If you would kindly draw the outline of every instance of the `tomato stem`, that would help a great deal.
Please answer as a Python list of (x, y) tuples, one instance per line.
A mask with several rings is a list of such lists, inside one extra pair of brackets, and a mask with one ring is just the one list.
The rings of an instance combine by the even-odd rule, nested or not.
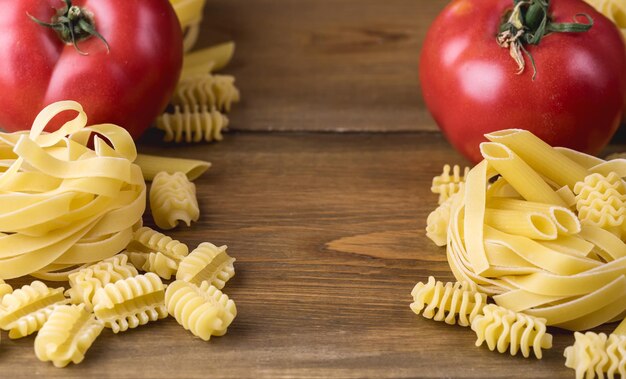
[[(500, 32), (497, 37), (497, 42), (501, 47), (509, 49), (510, 54), (518, 66), (517, 74), (523, 74), (526, 65), (523, 53), (528, 57), (534, 70), (532, 79), (535, 80), (537, 73), (537, 68), (531, 53), (527, 49), (525, 45), (538, 45), (544, 37), (556, 32), (587, 32), (593, 25), (594, 21), (588, 14), (578, 14), (574, 16), (574, 23), (554, 23), (549, 12), (549, 0), (514, 0), (514, 7), (504, 19), (506, 20), (500, 27)], [(581, 15), (587, 18), (588, 23), (581, 23), (577, 22), (576, 18)]]
[(73, 45), (76, 50), (82, 55), (89, 55), (78, 48), (78, 42), (88, 39), (95, 36), (105, 44), (108, 54), (110, 51), (110, 46), (106, 40), (96, 29), (93, 14), (87, 10), (73, 5), (71, 0), (63, 0), (66, 6), (57, 10), (57, 14), (53, 16), (50, 23), (42, 21), (29, 14), (28, 15), (33, 21), (42, 26), (50, 28), (56, 31), (59, 36), (65, 43)]

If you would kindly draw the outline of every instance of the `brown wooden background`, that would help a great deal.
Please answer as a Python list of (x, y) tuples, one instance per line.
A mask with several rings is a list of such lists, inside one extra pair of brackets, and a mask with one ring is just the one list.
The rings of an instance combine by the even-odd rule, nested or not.
[[(436, 205), (436, 196), (429, 192), (430, 182), (445, 163), (466, 163), (443, 139), (424, 107), (417, 77), (419, 50), (430, 20), (445, 6), (445, 0), (209, 0), (200, 47), (229, 40), (237, 41), (236, 58), (226, 72), (235, 74), (244, 98), (231, 115), (231, 132), (219, 144), (178, 146), (163, 144), (158, 131), (150, 131), (139, 147), (140, 152), (211, 160), (213, 168), (197, 182), (202, 216), (191, 229), (177, 229), (172, 235), (193, 247), (203, 241), (229, 245), (229, 253), (236, 258), (237, 275), (224, 289), (237, 303), (239, 314), (226, 336), (205, 343), (186, 332), (172, 318), (116, 336), (106, 329), (91, 349), (84, 363), (61, 370), (36, 360), (32, 349), (33, 337), (11, 342), (3, 331), (0, 347), (0, 378), (87, 378), (360, 378), (364, 377), (569, 378), (575, 374), (564, 367), (563, 348), (573, 342), (572, 334), (555, 330), (554, 348), (540, 361), (498, 354), (475, 346), (473, 331), (427, 320), (410, 312), (410, 292), (415, 283), (433, 275), (443, 280), (452, 280), (445, 258), (445, 249), (437, 248), (424, 234), (426, 216)], [(607, 151), (624, 150), (623, 140), (612, 145)]]

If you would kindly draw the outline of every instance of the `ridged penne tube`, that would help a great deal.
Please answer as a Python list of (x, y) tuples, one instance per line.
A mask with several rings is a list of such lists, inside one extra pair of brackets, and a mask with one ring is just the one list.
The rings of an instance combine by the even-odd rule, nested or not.
[(551, 204), (565, 207), (566, 206), (561, 198), (543, 179), (538, 173), (508, 147), (500, 143), (486, 142), (480, 145), (481, 154), (498, 173), (503, 176), (510, 185), (528, 201)]
[(433, 178), (431, 188), (431, 192), (439, 195), (438, 203), (441, 204), (453, 195), (461, 191), (463, 187), (462, 186), (469, 171), (468, 167), (465, 168), (462, 176), (460, 166), (456, 165), (452, 168), (448, 164), (444, 165), (442, 174)]
[(9, 330), (9, 337), (13, 339), (25, 337), (39, 330), (44, 324), (55, 307), (59, 305), (67, 304), (69, 301), (63, 294), (64, 288), (59, 288), (53, 289), (48, 287), (43, 283), (39, 281), (34, 281), (29, 285), (25, 285), (2, 297), (0, 305), (0, 328), (4, 330)]
[(566, 186), (573, 188), (577, 181), (581, 181), (589, 173), (586, 169), (555, 150), (548, 144), (528, 131), (520, 129), (507, 129), (484, 135), (488, 140), (506, 145), (510, 149), (516, 154), (538, 173), (555, 182), (560, 186)]
[(94, 315), (86, 310), (84, 304), (78, 305), (65, 305), (56, 307), (45, 324), (41, 329), (35, 339), (34, 345), (35, 353), (38, 359), (42, 361), (51, 361), (57, 367), (64, 367), (71, 362), (78, 364), (83, 360), (87, 351), (104, 328), (103, 322), (95, 319)]
[(181, 280), (199, 285), (203, 282), (206, 281), (221, 290), (227, 281), (231, 279), (235, 274), (234, 266), (235, 258), (230, 257), (227, 253), (227, 245), (219, 247), (207, 242), (202, 243), (181, 261), (176, 276), (176, 280)]
[(544, 213), (529, 211), (508, 210), (488, 208), (485, 211), (485, 223), (501, 231), (512, 234), (539, 240), (553, 240), (557, 238), (557, 228), (553, 220)]
[(202, 75), (193, 76), (179, 81), (171, 99), (172, 104), (183, 108), (194, 109), (198, 107), (207, 107), (207, 109), (216, 109), (222, 112), (230, 112), (232, 105), (240, 100), (240, 95), (239, 91), (235, 85), (235, 77), (228, 75), (224, 75), (202, 74)]
[(127, 255), (119, 254), (96, 264), (84, 268), (77, 272), (69, 275), (70, 290), (66, 291), (66, 295), (70, 297), (72, 303), (77, 304), (84, 303), (86, 311), (92, 311), (93, 307), (93, 297), (98, 289), (101, 288), (107, 284), (138, 275), (137, 269), (128, 263)]
[(191, 77), (198, 75), (206, 74), (212, 71), (218, 71), (228, 65), (234, 55), (235, 47), (235, 43), (231, 41), (213, 46), (186, 54), (183, 58), (183, 66), (181, 74), (181, 80), (185, 80)]
[(171, 174), (178, 172), (182, 172), (186, 174), (189, 180), (193, 181), (199, 177), (211, 167), (211, 163), (206, 161), (187, 159), (156, 156), (141, 154), (139, 154), (135, 162), (139, 166), (141, 167), (144, 179), (150, 181), (160, 172), (167, 172)]
[(134, 328), (152, 321), (167, 317), (167, 310), (164, 303), (165, 288), (160, 278), (155, 273), (148, 273), (108, 284), (97, 291), (93, 299), (95, 316), (104, 323), (105, 327), (111, 328), (114, 333), (123, 332), (130, 328)]
[(539, 212), (543, 213), (549, 216), (556, 226), (560, 234), (572, 235), (580, 233), (581, 227), (580, 222), (575, 213), (565, 207), (558, 206), (515, 199), (505, 198), (491, 198), (488, 202), (488, 206), (493, 209)]
[(496, 350), (501, 353), (503, 353), (509, 350), (511, 355), (515, 355), (520, 351), (525, 358), (528, 358), (532, 349), (536, 358), (542, 359), (542, 349), (548, 349), (552, 347), (552, 336), (546, 332), (546, 320), (530, 316), (522, 313), (516, 312), (500, 307), (494, 304), (488, 304), (483, 309), (483, 315), (478, 315), (472, 322), (471, 327), (476, 333), (477, 337), (476, 346), (481, 346), (485, 341), (490, 350)]
[(230, 299), (218, 289), (207, 282), (203, 282), (200, 286), (180, 280), (176, 280), (168, 286), (165, 297), (165, 301), (169, 314), (173, 316), (186, 330), (190, 330), (195, 335), (206, 341), (212, 336), (221, 336), (225, 334), (229, 325), (230, 325), (236, 316), (237, 312), (234, 301)]
[(160, 172), (154, 177), (149, 194), (150, 206), (153, 218), (157, 226), (162, 229), (171, 229), (177, 227), (180, 221), (190, 226), (192, 221), (198, 221), (200, 214), (199, 207), (196, 195), (196, 188), (194, 183), (190, 181), (184, 173), (178, 172), (171, 174), (164, 172)]
[(165, 113), (157, 118), (156, 127), (165, 132), (164, 141), (169, 142), (203, 142), (220, 141), (223, 139), (222, 130), (228, 127), (229, 121), (227, 117), (215, 109), (210, 109), (205, 106), (191, 108), (186, 105), (182, 111), (179, 106), (175, 106), (174, 113)]
[(418, 282), (411, 293), (413, 297), (414, 301), (410, 306), (414, 313), (419, 314), (421, 313), (423, 317), (437, 321), (444, 321), (448, 324), (452, 325), (458, 322), (462, 326), (469, 326), (474, 318), (478, 315), (482, 313), (482, 309), (486, 303), (486, 295), (478, 292), (475, 285), (469, 282), (444, 283), (440, 281), (436, 281), (434, 277), (430, 276), (427, 283)]

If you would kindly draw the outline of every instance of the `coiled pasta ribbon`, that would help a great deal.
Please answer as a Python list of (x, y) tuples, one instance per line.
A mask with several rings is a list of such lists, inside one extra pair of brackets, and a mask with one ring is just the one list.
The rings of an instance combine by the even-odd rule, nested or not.
[[(126, 246), (132, 237), (132, 227), (141, 217), (145, 208), (145, 185), (140, 168), (133, 163), (137, 155), (134, 143), (127, 131), (117, 125), (107, 124), (87, 126), (87, 117), (80, 104), (72, 101), (62, 101), (47, 106), (35, 119), (30, 132), (0, 133), (0, 278), (8, 279), (30, 274), (50, 280), (65, 280), (68, 274), (53, 272), (108, 258), (116, 254)], [(45, 133), (44, 129), (55, 116), (66, 111), (76, 115), (53, 133)], [(93, 140), (93, 149), (89, 147), (89, 140)]]

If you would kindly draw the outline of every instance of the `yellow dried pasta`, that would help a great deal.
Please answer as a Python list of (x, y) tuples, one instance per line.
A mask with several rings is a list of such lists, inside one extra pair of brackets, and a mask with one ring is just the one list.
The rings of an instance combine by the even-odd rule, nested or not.
[(160, 278), (155, 273), (148, 273), (110, 283), (97, 290), (93, 298), (94, 312), (97, 318), (104, 322), (105, 327), (111, 328), (114, 333), (123, 332), (130, 328), (134, 328), (152, 321), (167, 317), (167, 311), (164, 304), (165, 288)]
[(165, 113), (157, 118), (156, 128), (165, 131), (164, 141), (169, 142), (204, 142), (220, 141), (223, 139), (222, 130), (227, 128), (229, 123), (228, 118), (217, 110), (202, 106), (191, 107), (185, 106), (181, 112), (180, 106), (175, 106), (174, 113)]
[(6, 295), (13, 292), (13, 289), (9, 284), (5, 283), (1, 278), (0, 281), (0, 308), (1, 306), (1, 301), (4, 295)]
[(204, 106), (208, 109), (216, 109), (223, 112), (230, 112), (232, 105), (240, 100), (240, 95), (239, 91), (235, 85), (235, 77), (228, 75), (215, 75), (207, 73), (186, 78), (179, 81), (171, 100), (172, 104), (183, 108), (193, 109)]
[(482, 310), (486, 303), (486, 295), (478, 292), (474, 283), (468, 282), (444, 283), (440, 281), (436, 281), (434, 277), (430, 276), (427, 283), (418, 282), (411, 293), (413, 297), (414, 301), (410, 306), (414, 313), (419, 314), (421, 313), (423, 317), (437, 321), (444, 321), (448, 324), (452, 325), (456, 323), (458, 317), (458, 324), (462, 326), (469, 326), (478, 315), (482, 314)]
[(139, 252), (129, 252), (125, 252), (133, 266), (145, 272), (151, 272), (156, 274), (163, 279), (169, 280), (177, 272), (179, 265), (179, 261), (169, 257), (160, 252), (143, 253)]
[(227, 254), (227, 246), (218, 247), (208, 242), (202, 243), (181, 261), (176, 276), (176, 280), (181, 280), (199, 285), (205, 281), (211, 284), (220, 290), (224, 287), (226, 282), (232, 278), (235, 274), (234, 265), (235, 259), (231, 257)]
[(165, 301), (169, 314), (176, 318), (178, 323), (195, 335), (206, 341), (212, 336), (220, 336), (224, 335), (237, 314), (235, 303), (214, 286), (205, 281), (200, 286), (180, 280), (176, 280), (168, 286), (165, 297)]
[[(0, 175), (0, 278), (7, 279), (33, 274), (55, 280), (67, 280), (67, 273), (62, 270), (107, 258), (116, 254), (130, 241), (133, 225), (140, 219), (145, 208), (145, 184), (139, 167), (133, 163), (136, 156), (136, 148), (131, 136), (123, 128), (109, 124), (86, 127), (87, 117), (80, 104), (70, 101), (62, 101), (48, 106), (37, 116), (29, 132), (0, 133), (0, 158), (4, 163)], [(44, 133), (43, 129), (54, 116), (69, 110), (77, 115), (53, 133)], [(93, 139), (93, 149), (89, 148), (89, 139)]]
[(503, 353), (510, 349), (510, 355), (515, 355), (520, 351), (525, 358), (529, 358), (531, 347), (536, 358), (542, 359), (542, 349), (548, 349), (552, 347), (552, 336), (546, 332), (545, 320), (521, 313), (514, 312), (494, 304), (488, 304), (483, 309), (483, 315), (479, 315), (472, 320), (471, 328), (476, 332), (477, 336), (476, 346), (479, 346), (486, 342), (489, 349)]
[(149, 200), (153, 218), (157, 226), (162, 229), (171, 229), (176, 227), (180, 220), (190, 227), (192, 221), (198, 221), (200, 213), (196, 193), (196, 189), (195, 184), (190, 181), (184, 173), (180, 172), (169, 174), (166, 172), (160, 172), (154, 178), (150, 190)]
[(437, 246), (445, 246), (447, 243), (447, 232), (450, 221), (451, 209), (454, 198), (449, 198), (438, 206), (435, 210), (431, 212), (427, 218), (426, 236), (432, 240)]
[(148, 227), (142, 227), (134, 232), (133, 240), (129, 244), (125, 253), (129, 256), (130, 262), (137, 268), (146, 271), (155, 273), (165, 279), (169, 279), (176, 271), (181, 260), (188, 255), (189, 251), (188, 246), (184, 244)]
[(578, 215), (582, 223), (593, 225), (609, 230), (616, 228), (621, 229), (625, 223), (626, 217), (626, 185), (622, 179), (616, 173), (612, 172), (605, 176), (598, 173), (590, 174), (582, 181), (577, 183), (574, 188), (576, 195), (576, 207), (578, 211)]
[(65, 294), (70, 297), (72, 304), (85, 304), (85, 308), (88, 312), (93, 310), (93, 297), (98, 289), (102, 288), (107, 284), (116, 282), (120, 280), (138, 275), (136, 268), (128, 263), (128, 257), (122, 253), (90, 266), (86, 267), (75, 273), (69, 275), (69, 280), (70, 288)]
[(431, 189), (432, 192), (439, 195), (438, 203), (441, 204), (447, 200), (448, 198), (457, 193), (462, 189), (462, 184), (464, 182), (470, 167), (465, 167), (462, 176), (460, 166), (454, 165), (452, 169), (450, 165), (446, 164), (444, 166), (442, 174), (433, 178)]
[(57, 367), (64, 367), (71, 362), (78, 364), (83, 360), (87, 351), (104, 328), (103, 323), (95, 319), (94, 315), (86, 310), (84, 304), (78, 305), (65, 305), (55, 308), (48, 320), (39, 332), (34, 343), (35, 352), (38, 359), (42, 361), (51, 361)]
[(207, 74), (221, 69), (228, 65), (234, 55), (235, 49), (235, 43), (231, 41), (195, 51), (185, 54), (183, 58), (183, 65), (180, 80), (185, 80), (194, 76)]
[(43, 283), (39, 281), (34, 281), (30, 285), (26, 285), (2, 297), (0, 309), (0, 328), (4, 330), (9, 330), (9, 337), (13, 339), (25, 337), (39, 330), (44, 324), (56, 306), (66, 304), (70, 301), (63, 294), (64, 288), (59, 288), (53, 289), (48, 287)]

